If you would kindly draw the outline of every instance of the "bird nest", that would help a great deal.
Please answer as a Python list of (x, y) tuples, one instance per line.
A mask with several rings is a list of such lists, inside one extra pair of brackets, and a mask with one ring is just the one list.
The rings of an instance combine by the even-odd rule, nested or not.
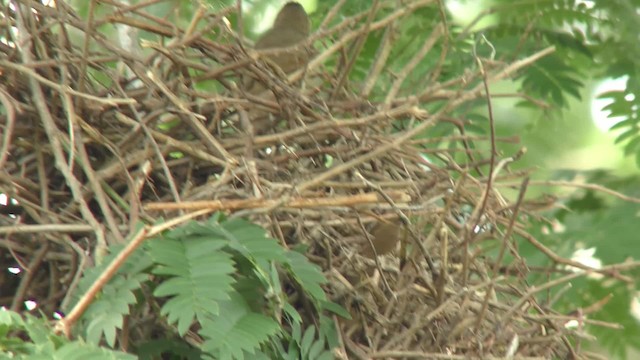
[[(525, 174), (510, 171), (507, 165), (519, 156), (499, 157), (495, 143), (510, 140), (464, 132), (470, 122), (459, 109), (486, 98), (485, 84), (504, 79), (549, 52), (544, 51), (513, 63), (492, 62), (470, 56), (467, 70), (444, 76), (450, 52), (445, 27), (438, 22), (404, 50), (402, 66), (391, 67), (394, 50), (393, 28), (419, 11), (440, 14), (431, 1), (415, 0), (398, 9), (376, 8), (338, 20), (338, 7), (329, 11), (321, 24), (299, 48), (310, 53), (309, 62), (297, 71), (284, 75), (265, 55), (246, 46), (227, 19), (236, 15), (238, 8), (198, 9), (185, 29), (166, 19), (149, 15), (143, 7), (110, 5), (85, 22), (60, 0), (55, 8), (28, 1), (17, 1), (2, 14), (3, 40), (0, 44), (2, 122), (1, 189), (20, 204), (9, 208), (20, 218), (2, 216), (4, 238), (1, 245), (44, 268), (43, 262), (73, 272), (77, 265), (67, 246), (96, 252), (124, 239), (137, 222), (176, 217), (200, 208), (245, 217), (263, 226), (285, 246), (308, 244), (308, 258), (320, 265), (329, 281), (324, 290), (351, 313), (352, 320), (339, 319), (343, 356), (362, 358), (460, 358), (471, 356), (563, 357), (573, 353), (569, 330), (533, 297), (539, 289), (526, 283), (527, 265), (511, 242), (515, 233), (530, 239), (524, 230), (529, 215), (521, 197), (504, 198), (497, 186), (500, 181), (521, 182)], [(72, 279), (59, 273), (60, 282), (34, 281), (2, 300), (14, 305), (31, 296), (54, 310)], [(360, 63), (358, 55), (365, 46), (378, 48), (370, 62)], [(246, 77), (259, 82), (266, 90), (258, 93), (246, 90)], [(54, 241), (42, 257), (42, 238)], [(428, 73), (417, 70), (424, 61), (433, 65)], [(496, 245), (501, 251), (485, 253), (486, 244)], [(5, 252), (2, 261), (4, 266), (14, 257)], [(508, 264), (502, 259), (507, 251), (514, 260)], [(381, 223), (391, 230), (376, 233)], [(119, 40), (110, 35), (115, 24)]]

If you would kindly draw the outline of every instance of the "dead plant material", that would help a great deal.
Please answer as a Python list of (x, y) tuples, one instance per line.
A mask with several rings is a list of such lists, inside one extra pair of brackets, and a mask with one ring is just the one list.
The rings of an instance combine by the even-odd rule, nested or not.
[[(527, 212), (521, 208), (522, 199), (507, 200), (495, 186), (503, 175), (526, 191), (525, 174), (510, 172), (508, 164), (519, 156), (500, 157), (494, 147), (500, 138), (492, 136), (466, 135), (464, 128), (468, 121), (455, 110), (473, 101), (488, 101), (485, 85), (508, 77), (554, 50), (549, 48), (510, 64), (483, 66), (483, 59), (470, 58), (468, 71), (444, 78), (442, 69), (449, 50), (444, 23), (419, 36), (422, 45), (406, 48), (401, 66), (391, 58), (396, 25), (420, 9), (438, 7), (438, 1), (407, 0), (401, 8), (376, 6), (369, 11), (337, 21), (335, 8), (301, 46), (313, 55), (306, 67), (286, 76), (248, 46), (226, 17), (237, 9), (201, 9), (184, 25), (150, 14), (145, 6), (125, 6), (108, 0), (84, 17), (60, 0), (52, 8), (34, 1), (17, 0), (0, 15), (0, 89), (2, 140), (0, 190), (20, 203), (20, 217), (1, 216), (2, 267), (18, 258), (31, 271), (24, 284), (1, 283), (1, 294), (16, 293), (11, 299), (1, 298), (3, 305), (29, 297), (39, 299), (45, 311), (56, 309), (83, 264), (111, 245), (130, 237), (136, 222), (175, 217), (193, 209), (217, 209), (261, 223), (285, 244), (310, 244), (310, 257), (323, 267), (330, 282), (326, 292), (351, 312), (352, 320), (339, 320), (343, 344), (349, 356), (375, 358), (463, 358), (481, 356), (532, 358), (575, 357), (567, 322), (533, 297), (542, 288), (526, 284), (527, 262), (518, 256), (513, 234), (526, 237)], [(375, 224), (393, 222), (393, 230), (384, 234), (393, 244), (376, 257), (366, 237), (381, 237)], [(482, 253), (486, 243), (496, 244), (516, 259), (505, 272), (500, 261)], [(355, 62), (369, 37), (382, 35), (376, 57), (365, 65)], [(240, 85), (247, 76), (262, 83), (269, 95), (249, 93)], [(255, 126), (251, 113), (268, 114), (270, 126)], [(452, 134), (442, 138), (431, 136), (433, 129), (451, 126)], [(425, 60), (434, 63), (429, 73), (415, 72)], [(56, 269), (55, 281), (46, 279), (48, 269)], [(352, 76), (356, 68), (366, 75)]]

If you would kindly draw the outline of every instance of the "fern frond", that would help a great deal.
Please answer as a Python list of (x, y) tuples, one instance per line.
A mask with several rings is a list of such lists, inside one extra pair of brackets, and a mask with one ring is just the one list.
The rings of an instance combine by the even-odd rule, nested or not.
[(195, 318), (200, 320), (219, 313), (219, 301), (227, 300), (234, 281), (230, 274), (234, 271), (233, 263), (229, 254), (221, 250), (227, 243), (227, 241), (197, 236), (181, 240), (173, 238), (176, 233), (170, 233), (162, 239), (152, 241), (150, 247), (152, 257), (159, 265), (153, 270), (153, 274), (169, 276), (168, 280), (161, 283), (154, 291), (154, 295), (160, 297), (169, 296), (169, 300), (162, 306), (161, 314), (167, 316), (170, 323), (177, 322), (179, 335), (184, 335), (191, 325)]
[[(143, 249), (137, 249), (126, 261), (110, 281), (103, 289), (101, 293), (91, 304), (81, 318), (79, 331), (89, 343), (99, 344), (103, 336), (109, 346), (114, 347), (117, 329), (121, 329), (124, 317), (130, 313), (130, 306), (137, 301), (134, 292), (140, 288), (143, 282), (148, 281), (148, 275), (143, 272), (150, 267), (152, 263), (151, 259)], [(109, 253), (99, 266), (85, 270), (74, 297), (74, 304), (78, 301), (80, 296), (86, 292), (89, 288), (104, 271), (107, 266), (124, 247), (123, 245), (114, 245), (109, 248)]]
[(495, 0), (495, 4), (492, 8), (492, 12), (498, 14), (502, 23), (521, 24), (527, 24), (533, 21), (540, 26), (559, 26), (581, 24), (592, 24), (600, 21), (595, 12), (582, 4), (578, 2), (570, 0), (539, 0), (535, 1), (525, 0)]
[(280, 328), (279, 324), (271, 318), (256, 312), (253, 312), (243, 297), (236, 293), (231, 293), (229, 300), (220, 302), (220, 311), (218, 315), (208, 317), (201, 322), (202, 328), (199, 333), (206, 339), (201, 348), (218, 359), (244, 359), (246, 353), (255, 354), (261, 344), (265, 343), (272, 336), (276, 335)]
[[(318, 330), (315, 325), (308, 326), (303, 334), (301, 325), (297, 323), (291, 323), (291, 330), (289, 334), (282, 334), (280, 339), (272, 339), (271, 348), (274, 353), (272, 357), (277, 359), (294, 360), (302, 359), (303, 360), (329, 360), (334, 358), (332, 350), (336, 345), (332, 345), (329, 339), (335, 337), (330, 334), (323, 333), (323, 325)], [(331, 332), (335, 334), (336, 332), (333, 326)], [(283, 346), (283, 342), (287, 344), (287, 349)]]
[(69, 343), (52, 353), (45, 353), (43, 358), (73, 360), (83, 360), (87, 359), (106, 360), (133, 360), (137, 359), (137, 356), (121, 352), (109, 350), (105, 348), (91, 345), (78, 341)]
[(290, 274), (316, 301), (326, 301), (326, 296), (321, 286), (321, 285), (327, 282), (319, 267), (311, 262), (303, 255), (294, 251), (289, 251), (286, 255), (288, 260), (287, 265)]
[(267, 271), (270, 262), (275, 261), (281, 263), (286, 262), (285, 251), (281, 245), (274, 239), (268, 236), (267, 232), (261, 227), (242, 219), (235, 219), (221, 223), (221, 229), (226, 236), (225, 238), (229, 241), (229, 246), (244, 256), (254, 261), (262, 269)]
[(626, 156), (635, 155), (636, 163), (640, 168), (640, 130), (638, 130), (638, 124), (640, 124), (640, 117), (637, 108), (639, 107), (640, 101), (631, 91), (623, 91), (615, 90), (601, 94), (598, 99), (606, 99), (612, 101), (601, 109), (608, 112), (608, 118), (622, 118), (610, 130), (618, 130), (618, 134), (615, 140), (616, 144), (624, 143), (624, 152)]
[(112, 348), (115, 344), (117, 330), (122, 328), (124, 316), (130, 313), (130, 305), (137, 303), (136, 297), (133, 292), (141, 287), (141, 284), (149, 278), (146, 274), (135, 274), (127, 277), (124, 276), (116, 277), (105, 286), (100, 296), (92, 303), (83, 316), (83, 321), (86, 340), (90, 343), (95, 344), (99, 344), (103, 335), (108, 345)]
[[(30, 359), (94, 359), (117, 360), (132, 360), (138, 358), (133, 355), (109, 349), (80, 341), (69, 342), (65, 337), (54, 334), (46, 319), (40, 319), (26, 313), (23, 318), (17, 313), (7, 310), (0, 310), (0, 358)], [(25, 341), (26, 336), (30, 341)]]
[(580, 90), (584, 85), (580, 78), (580, 74), (576, 72), (574, 68), (566, 64), (564, 60), (555, 54), (544, 58), (535, 63), (521, 75), (522, 82), (522, 86), (527, 93), (537, 96), (546, 101), (550, 101), (560, 106), (568, 106), (566, 95), (569, 94), (578, 99), (581, 99)]

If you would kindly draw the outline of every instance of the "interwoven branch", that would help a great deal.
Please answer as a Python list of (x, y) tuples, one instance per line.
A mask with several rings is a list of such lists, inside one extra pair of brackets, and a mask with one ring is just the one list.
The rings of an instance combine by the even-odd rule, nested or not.
[[(421, 11), (443, 12), (441, 1), (409, 0), (399, 9), (382, 1), (379, 8), (336, 20), (344, 1), (338, 2), (307, 42), (296, 46), (314, 53), (306, 67), (286, 77), (266, 59), (268, 52), (256, 54), (226, 18), (238, 8), (198, 8), (191, 18), (175, 22), (152, 14), (152, 1), (125, 6), (116, 1), (93, 2), (85, 17), (60, 0), (54, 8), (28, 0), (16, 0), (2, 10), (0, 56), (0, 101), (1, 105), (0, 191), (19, 202), (19, 217), (2, 216), (0, 245), (14, 258), (30, 257), (34, 275), (46, 262), (68, 274), (57, 283), (42, 281), (32, 290), (51, 311), (68, 295), (53, 288), (74, 289), (85, 253), (98, 262), (109, 246), (135, 237), (139, 242), (148, 235), (134, 230), (140, 221), (150, 226), (163, 217), (168, 223), (215, 210), (246, 217), (270, 230), (284, 244), (308, 244), (310, 257), (322, 266), (331, 281), (326, 291), (349, 310), (354, 320), (340, 322), (344, 346), (350, 353), (365, 357), (425, 357), (504, 356), (514, 337), (539, 337), (539, 341), (520, 345), (518, 356), (563, 356), (574, 353), (562, 320), (535, 299), (534, 294), (594, 270), (555, 255), (526, 232), (527, 199), (505, 199), (497, 187), (506, 183), (527, 189), (526, 173), (511, 172), (506, 165), (522, 154), (501, 157), (495, 150), (497, 142), (515, 140), (467, 133), (464, 108), (478, 101), (489, 101), (489, 84), (505, 79), (554, 51), (551, 47), (509, 64), (491, 64), (470, 55), (467, 68), (443, 72), (454, 40), (438, 15), (410, 47), (394, 43), (398, 22), (422, 19)], [(513, 244), (516, 236), (533, 244), (553, 262), (582, 268), (585, 272), (558, 279), (555, 284), (531, 286), (525, 280), (528, 269)], [(367, 231), (379, 221), (397, 221), (405, 230), (395, 250), (373, 262), (358, 255)], [(83, 298), (82, 306), (63, 327), (66, 333), (119, 264), (114, 263), (99, 285)], [(337, 58), (346, 54), (361, 54), (373, 46), (376, 55), (369, 61)], [(501, 254), (496, 260), (484, 254), (484, 243), (500, 242)], [(261, 82), (266, 90), (261, 94), (252, 93), (244, 87), (246, 77)], [(627, 281), (615, 267), (597, 271)], [(513, 264), (502, 264), (506, 251), (516, 255)], [(374, 271), (382, 271), (387, 286), (380, 286)], [(22, 287), (18, 299), (23, 299), (33, 276)], [(434, 71), (423, 71), (431, 63)]]

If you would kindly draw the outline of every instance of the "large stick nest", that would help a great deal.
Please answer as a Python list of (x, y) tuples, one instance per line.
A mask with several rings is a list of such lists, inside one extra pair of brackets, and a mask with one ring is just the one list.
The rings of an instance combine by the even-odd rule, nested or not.
[[(469, 68), (458, 76), (442, 76), (449, 54), (445, 25), (436, 26), (404, 50), (405, 64), (390, 71), (394, 27), (420, 10), (439, 16), (433, 1), (419, 0), (394, 10), (373, 9), (339, 21), (333, 11), (302, 47), (313, 55), (305, 68), (286, 76), (241, 40), (226, 18), (237, 13), (237, 8), (197, 11), (188, 28), (180, 28), (168, 20), (148, 15), (143, 8), (110, 6), (100, 15), (85, 21), (59, 0), (56, 9), (25, 0), (3, 10), (0, 55), (2, 119), (1, 190), (19, 203), (20, 218), (2, 216), (4, 240), (3, 268), (17, 256), (30, 265), (33, 275), (26, 287), (5, 283), (2, 303), (18, 309), (23, 299), (38, 298), (43, 309), (57, 309), (78, 268), (78, 252), (100, 253), (110, 244), (124, 241), (137, 222), (182, 215), (187, 206), (227, 211), (264, 225), (285, 246), (307, 243), (311, 259), (322, 267), (330, 281), (326, 291), (352, 313), (353, 320), (339, 322), (345, 352), (351, 356), (399, 358), (417, 356), (452, 358), (480, 355), (561, 356), (573, 353), (563, 322), (554, 322), (552, 313), (533, 299), (535, 292), (524, 280), (528, 269), (511, 242), (514, 233), (523, 235), (527, 212), (521, 200), (506, 200), (493, 185), (499, 179), (518, 181), (525, 175), (509, 171), (495, 149), (496, 139), (465, 134), (466, 119), (457, 110), (471, 102), (486, 99), (484, 83), (507, 78), (537, 57), (506, 64), (469, 58)], [(377, 223), (394, 224), (398, 230), (389, 238), (394, 248), (382, 256), (361, 256), (371, 251), (372, 229)], [(364, 66), (354, 61), (368, 35), (379, 38), (378, 53), (355, 83), (348, 74)], [(507, 268), (482, 250), (488, 243), (510, 252), (516, 260)], [(260, 95), (245, 90), (242, 85), (246, 77), (260, 82), (267, 90)], [(454, 128), (450, 137), (430, 137), (430, 129)], [(433, 61), (433, 70), (422, 74), (414, 70), (423, 61)], [(156, 40), (136, 44), (138, 33)], [(258, 113), (270, 126), (256, 126)], [(115, 36), (110, 24), (118, 26), (119, 36)]]

